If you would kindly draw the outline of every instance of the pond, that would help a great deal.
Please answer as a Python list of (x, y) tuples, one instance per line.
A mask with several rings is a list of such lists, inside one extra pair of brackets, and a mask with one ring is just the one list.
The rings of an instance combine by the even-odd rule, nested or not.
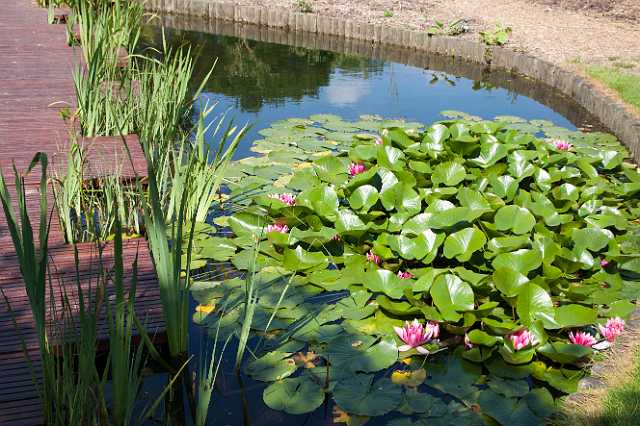
[[(210, 424), (239, 425), (304, 424), (482, 424), (478, 411), (502, 423), (537, 424), (553, 411), (554, 398), (575, 389), (590, 348), (566, 343), (568, 331), (595, 325), (596, 318), (626, 315), (639, 290), (635, 277), (618, 275), (613, 262), (629, 253), (603, 252), (608, 243), (615, 244), (613, 232), (595, 227), (626, 229), (627, 208), (619, 201), (636, 193), (640, 176), (623, 166), (623, 154), (616, 139), (602, 134), (582, 135), (572, 130), (602, 127), (579, 106), (542, 85), (504, 73), (487, 73), (473, 64), (393, 49), (388, 50), (323, 41), (331, 50), (309, 36), (293, 46), (269, 42), (287, 36), (253, 29), (254, 39), (231, 36), (248, 29), (217, 22), (213, 31), (166, 30), (172, 45), (188, 44), (197, 59), (195, 81), (199, 81), (218, 57), (215, 72), (201, 96), (200, 103), (215, 102), (239, 123), (254, 124), (235, 156), (240, 160), (229, 174), (231, 195), (251, 188), (293, 189), (299, 198), (292, 204), (265, 196), (245, 204), (241, 211), (215, 220), (217, 226), (234, 231), (227, 241), (201, 227), (196, 249), (207, 244), (215, 253), (191, 260), (217, 266), (194, 284), (192, 352), (198, 358), (218, 336), (219, 346), (243, 324), (242, 308), (226, 304), (244, 297), (245, 289), (235, 270), (254, 275), (258, 302), (241, 376), (233, 372), (238, 339), (231, 339), (224, 355), (209, 417)], [(442, 328), (404, 350), (392, 329), (415, 316), (439, 322)], [(607, 206), (589, 201), (589, 194), (610, 194)], [(597, 282), (610, 276), (617, 280), (611, 289), (602, 290)], [(572, 288), (581, 278), (594, 285), (587, 292)], [(146, 28), (147, 43), (158, 43), (158, 30)], [(605, 311), (581, 305), (592, 298), (592, 304), (607, 304)], [(573, 167), (576, 153), (589, 159)], [(251, 260), (256, 236), (261, 251)], [(418, 355), (425, 348), (433, 353), (426, 360)], [(597, 262), (607, 254), (612, 265)], [(400, 63), (390, 60), (400, 51)], [(546, 138), (572, 140), (551, 143)], [(229, 260), (235, 269), (219, 265)], [(341, 155), (325, 156), (327, 149)]]

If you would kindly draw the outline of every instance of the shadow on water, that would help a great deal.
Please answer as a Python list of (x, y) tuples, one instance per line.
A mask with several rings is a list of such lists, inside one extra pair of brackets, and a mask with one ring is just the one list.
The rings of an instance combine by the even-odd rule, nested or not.
[[(202, 101), (219, 102), (219, 111), (228, 110), (238, 123), (250, 122), (255, 125), (237, 152), (238, 157), (249, 156), (251, 143), (260, 137), (258, 132), (278, 120), (321, 113), (337, 114), (346, 119), (355, 119), (364, 114), (380, 115), (386, 118), (402, 118), (427, 123), (442, 119), (440, 112), (444, 110), (459, 110), (485, 118), (492, 118), (499, 115), (513, 115), (528, 119), (543, 119), (571, 129), (579, 128), (604, 130), (603, 126), (581, 106), (548, 86), (524, 77), (498, 71), (490, 72), (480, 64), (393, 46), (378, 45), (335, 37), (288, 32), (284, 30), (167, 15), (160, 22), (166, 25), (166, 35), (171, 45), (189, 45), (196, 60), (195, 82), (204, 77), (217, 58), (214, 75), (204, 90)], [(162, 36), (159, 26), (147, 26), (144, 31), (145, 44), (159, 45)]]
[[(504, 72), (488, 72), (482, 65), (397, 47), (387, 47), (333, 37), (291, 33), (286, 31), (193, 18), (163, 17), (160, 21), (167, 26), (166, 35), (171, 45), (189, 44), (196, 61), (194, 85), (206, 75), (214, 61), (218, 60), (214, 74), (202, 94), (202, 102), (215, 101), (220, 103), (219, 111), (227, 110), (237, 123), (251, 122), (254, 126), (237, 152), (238, 158), (254, 154), (250, 151), (251, 143), (260, 138), (259, 131), (278, 120), (321, 113), (337, 114), (347, 119), (355, 119), (362, 114), (372, 114), (390, 118), (403, 118), (428, 123), (442, 118), (440, 112), (444, 110), (461, 110), (487, 119), (500, 115), (513, 115), (528, 119), (546, 119), (566, 128), (603, 129), (602, 125), (582, 107), (543, 84)], [(262, 401), (262, 393), (266, 385), (243, 375), (237, 375), (234, 368), (237, 341), (227, 348), (216, 384), (209, 416), (209, 424), (224, 425), (333, 425), (332, 403), (329, 399), (313, 413), (301, 416), (292, 416), (268, 408)], [(191, 353), (196, 357), (211, 350), (211, 339), (201, 327), (191, 323)], [(147, 26), (144, 30), (143, 45), (159, 46), (163, 37), (158, 26)], [(390, 417), (370, 419), (368, 425), (386, 424)], [(198, 359), (193, 359), (191, 365), (198, 365)], [(192, 313), (196, 305), (192, 300)]]

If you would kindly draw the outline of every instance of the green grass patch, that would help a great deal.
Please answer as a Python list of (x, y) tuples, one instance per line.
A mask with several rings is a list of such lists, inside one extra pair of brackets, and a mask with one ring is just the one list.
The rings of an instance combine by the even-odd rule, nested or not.
[(632, 105), (636, 108), (640, 109), (640, 76), (612, 67), (590, 65), (585, 67), (586, 72), (592, 77), (600, 81), (610, 88), (617, 92), (621, 97), (625, 101)]
[(598, 423), (604, 425), (633, 425), (638, 424), (638, 418), (640, 418), (640, 350), (636, 350), (635, 355), (635, 369), (630, 381), (615, 389), (610, 392), (605, 399), (603, 405), (603, 411)]

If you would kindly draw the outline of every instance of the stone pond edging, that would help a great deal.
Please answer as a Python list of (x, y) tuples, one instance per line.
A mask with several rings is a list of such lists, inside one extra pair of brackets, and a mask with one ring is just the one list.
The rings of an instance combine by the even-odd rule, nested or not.
[(271, 8), (237, 5), (232, 2), (213, 0), (137, 0), (143, 2), (147, 11), (186, 15), (284, 29), (291, 31), (336, 36), (379, 44), (385, 44), (425, 51), (432, 54), (455, 57), (481, 64), (490, 69), (503, 70), (540, 81), (554, 88), (580, 105), (597, 118), (629, 148), (636, 163), (640, 163), (640, 116), (632, 113), (625, 104), (604, 93), (586, 78), (547, 61), (503, 47), (487, 46), (477, 42), (446, 36), (429, 37), (427, 33), (362, 22), (353, 19), (329, 17), (310, 13), (301, 13), (282, 8)]

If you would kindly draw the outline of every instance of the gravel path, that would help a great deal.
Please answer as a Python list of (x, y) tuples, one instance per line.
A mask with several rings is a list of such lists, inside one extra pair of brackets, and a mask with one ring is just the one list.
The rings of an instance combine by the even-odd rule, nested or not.
[[(437, 20), (447, 22), (465, 18), (470, 31), (458, 37), (477, 39), (479, 31), (493, 28), (497, 22), (512, 27), (513, 31), (508, 46), (514, 49), (531, 53), (541, 58), (570, 67), (574, 61), (602, 64), (624, 61), (625, 68), (640, 73), (640, 0), (416, 0), (304, 0), (314, 13), (330, 16), (347, 17), (373, 23), (378, 23), (424, 31)], [(284, 7), (300, 11), (299, 0), (236, 0), (235, 3), (240, 4)]]

